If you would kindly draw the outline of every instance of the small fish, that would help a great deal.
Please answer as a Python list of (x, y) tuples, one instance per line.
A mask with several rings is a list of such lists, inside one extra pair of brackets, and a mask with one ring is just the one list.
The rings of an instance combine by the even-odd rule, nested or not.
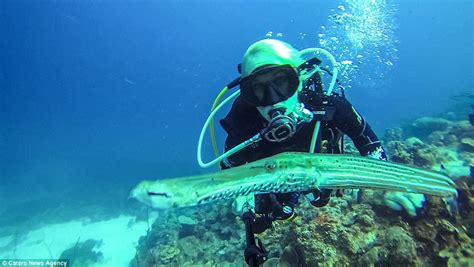
[(75, 23), (78, 23), (78, 20), (74, 17), (70, 15), (64, 15), (65, 18)]
[(472, 93), (467, 92), (463, 92), (455, 95), (450, 96), (451, 99), (455, 101), (464, 101), (473, 100), (474, 98), (474, 94)]
[(232, 168), (215, 173), (211, 173), (197, 176), (162, 179), (155, 181), (144, 181), (140, 183), (131, 191), (130, 196), (151, 207), (163, 209), (174, 207), (187, 207), (254, 194), (274, 193), (304, 192), (316, 189), (369, 189), (386, 190), (425, 194), (443, 197), (457, 197), (457, 191), (451, 178), (442, 173), (369, 158), (352, 155), (330, 155), (290, 152), (286, 152), (237, 167)]
[(134, 83), (133, 81), (126, 78), (124, 78), (124, 81), (131, 85), (135, 85), (135, 81)]
[(459, 208), (458, 204), (457, 199), (451, 197), (449, 198), (445, 198), (444, 201), (446, 205), (447, 209), (451, 216), (454, 216), (459, 214)]

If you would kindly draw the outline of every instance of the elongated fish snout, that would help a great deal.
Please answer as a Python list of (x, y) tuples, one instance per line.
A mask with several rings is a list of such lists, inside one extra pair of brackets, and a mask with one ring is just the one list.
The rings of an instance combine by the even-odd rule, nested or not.
[(130, 198), (133, 198), (151, 207), (159, 209), (167, 209), (173, 207), (173, 196), (164, 186), (160, 186), (155, 183), (157, 182), (151, 181), (143, 181), (134, 188), (130, 193)]

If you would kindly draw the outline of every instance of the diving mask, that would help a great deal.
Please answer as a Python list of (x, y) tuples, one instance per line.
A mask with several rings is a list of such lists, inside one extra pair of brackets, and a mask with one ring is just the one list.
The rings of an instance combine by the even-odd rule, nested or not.
[(261, 67), (248, 76), (243, 78), (240, 83), (241, 92), (241, 96), (244, 101), (253, 106), (269, 106), (284, 101), (293, 95), (294, 95), (299, 86), (300, 82), (298, 70), (290, 65), (273, 65)]

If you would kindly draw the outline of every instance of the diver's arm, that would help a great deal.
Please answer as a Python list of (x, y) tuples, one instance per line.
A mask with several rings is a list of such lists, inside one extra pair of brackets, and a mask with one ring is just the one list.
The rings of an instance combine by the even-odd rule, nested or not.
[(345, 97), (337, 96), (332, 96), (333, 99), (336, 106), (336, 110), (334, 118), (334, 121), (337, 127), (350, 137), (356, 147), (361, 155), (383, 160), (387, 160), (385, 152), (380, 141), (362, 115), (360, 115), (352, 105)]
[[(235, 167), (266, 157), (265, 152), (260, 149), (251, 145), (244, 148), (220, 162), (221, 169), (227, 169), (233, 167)], [(230, 135), (226, 138), (225, 147), (226, 152), (245, 141), (247, 141), (238, 138), (234, 138)]]
[[(370, 157), (381, 160), (387, 160), (387, 157), (381, 143), (369, 125), (365, 120), (345, 98), (337, 97), (336, 114), (335, 116), (339, 124), (338, 127), (350, 137), (359, 151), (361, 155)], [(384, 204), (392, 209), (400, 211), (404, 210), (411, 216), (417, 216), (417, 209), (422, 208), (426, 197), (422, 194), (417, 194), (404, 192), (388, 191), (383, 194)]]
[[(220, 120), (220, 124), (227, 134), (227, 137), (225, 143), (225, 150), (226, 152), (252, 137), (262, 129), (262, 121), (264, 121), (255, 107), (250, 106), (243, 101), (239, 96), (234, 102), (231, 109), (226, 117)], [(248, 146), (237, 152), (221, 162), (221, 168), (225, 169), (242, 165), (264, 157), (263, 152), (257, 149), (252, 146)]]
[[(244, 149), (226, 158), (220, 162), (220, 165), (221, 169), (226, 169), (242, 165), (246, 163), (245, 157), (246, 155), (245, 150), (246, 152), (246, 148), (244, 148)], [(231, 149), (239, 144), (239, 141), (234, 138), (233, 139), (230, 135), (226, 138), (225, 145), (225, 152), (229, 151)]]

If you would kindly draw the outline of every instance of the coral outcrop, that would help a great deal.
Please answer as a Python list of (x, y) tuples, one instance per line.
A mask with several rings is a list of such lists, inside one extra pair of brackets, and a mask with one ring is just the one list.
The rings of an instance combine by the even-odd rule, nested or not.
[[(342, 197), (333, 197), (327, 206), (318, 209), (303, 201), (296, 207), (297, 217), (291, 221), (275, 221), (272, 228), (257, 236), (264, 242), (269, 253), (265, 266), (474, 266), (474, 178), (469, 176), (469, 167), (473, 165), (474, 147), (474, 127), (467, 121), (453, 121), (446, 118), (424, 118), (416, 119), (408, 128), (396, 128), (387, 130), (383, 142), (388, 151), (390, 160), (406, 164), (446, 171), (454, 177), (459, 189), (459, 199), (448, 200), (430, 196), (416, 218), (410, 217), (402, 212), (386, 209), (381, 197), (383, 193), (367, 190), (352, 194), (348, 192)], [(135, 259), (131, 262), (131, 266), (244, 266), (243, 253), (245, 245), (244, 226), (240, 218), (232, 213), (230, 203), (218, 203), (214, 205), (199, 206), (195, 209), (169, 210), (160, 214), (147, 235), (141, 238)], [(346, 141), (345, 152), (359, 153)]]
[(396, 162), (413, 165), (425, 168), (429, 168), (446, 171), (453, 176), (459, 176), (468, 175), (470, 167), (474, 165), (474, 128), (467, 120), (457, 121), (451, 121), (441, 118), (435, 118), (426, 117), (415, 120), (406, 131), (411, 135), (407, 138), (403, 139), (406, 134), (404, 130), (399, 128), (389, 129), (386, 132), (384, 142), (391, 160)]
[[(462, 189), (458, 215), (441, 198), (431, 198), (416, 219), (407, 217), (402, 213), (386, 209), (373, 192), (359, 203), (348, 195), (340, 198), (333, 198), (327, 206), (318, 209), (304, 202), (297, 207), (298, 215), (292, 222), (276, 221), (271, 229), (258, 236), (264, 242), (269, 253), (269, 260), (264, 266), (445, 266), (457, 263), (474, 263), (473, 236), (472, 229), (464, 226), (474, 220), (474, 203), (473, 199), (474, 187), (470, 181), (464, 181), (466, 188)], [(172, 211), (155, 223), (149, 235), (141, 239), (134, 266), (189, 266), (193, 265), (218, 266), (243, 266), (244, 232), (243, 223), (228, 208), (228, 204), (219, 204), (215, 210), (208, 208), (205, 216), (190, 213), (185, 216), (195, 216), (197, 222), (194, 234), (180, 237), (181, 226)], [(173, 238), (154, 239), (151, 243), (149, 237), (155, 234), (162, 235), (166, 224), (166, 229), (173, 230)]]

